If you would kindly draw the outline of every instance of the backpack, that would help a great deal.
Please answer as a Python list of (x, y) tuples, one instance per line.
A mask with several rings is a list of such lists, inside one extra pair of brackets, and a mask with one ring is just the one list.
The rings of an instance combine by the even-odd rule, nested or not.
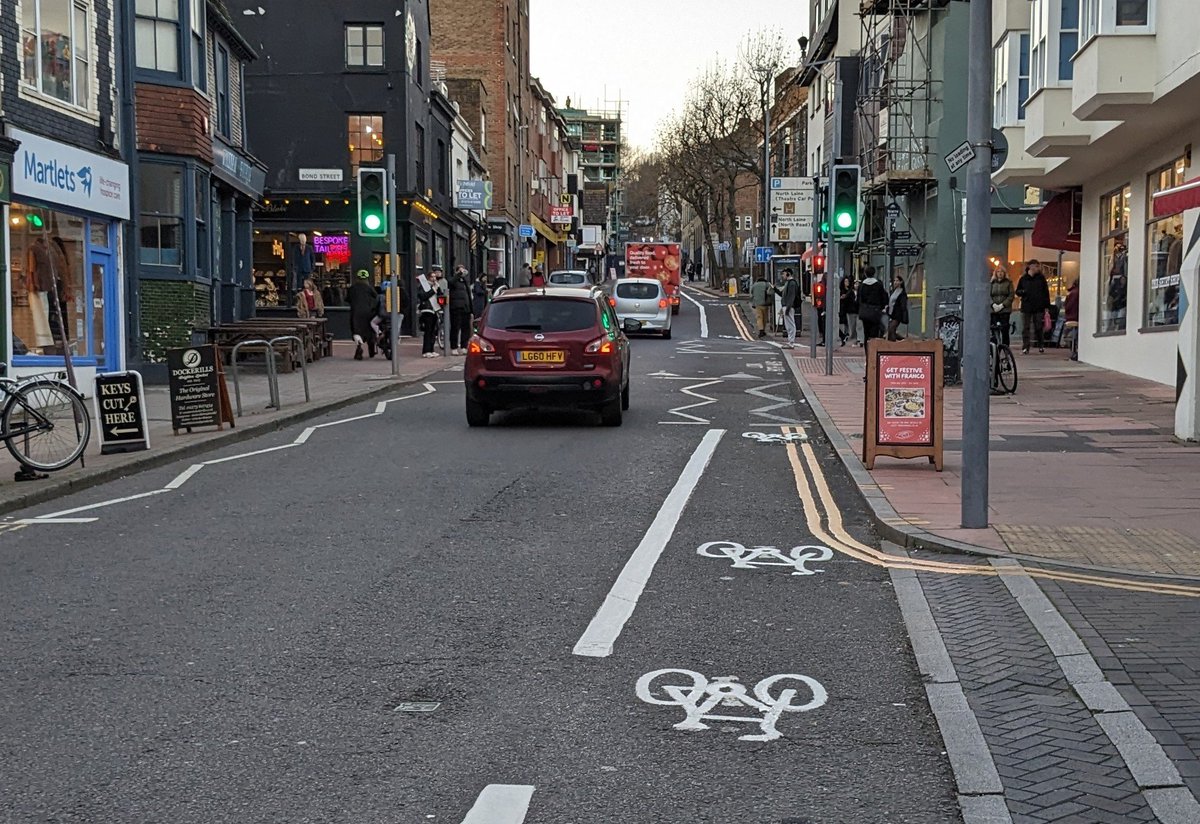
[(795, 295), (792, 308), (799, 310), (803, 308), (805, 301), (804, 296), (797, 282), (795, 291)]

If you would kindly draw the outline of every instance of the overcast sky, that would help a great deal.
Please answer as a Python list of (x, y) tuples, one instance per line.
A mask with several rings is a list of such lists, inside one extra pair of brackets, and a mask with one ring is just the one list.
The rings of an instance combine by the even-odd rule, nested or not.
[(738, 42), (749, 32), (779, 27), (789, 45), (807, 32), (808, 0), (641, 0), (530, 0), (531, 30), (531, 71), (562, 106), (570, 96), (573, 106), (584, 108), (616, 108), (616, 100), (625, 101), (625, 138), (636, 147), (652, 148), (658, 121), (680, 103), (690, 79), (717, 55), (727, 60), (735, 59)]

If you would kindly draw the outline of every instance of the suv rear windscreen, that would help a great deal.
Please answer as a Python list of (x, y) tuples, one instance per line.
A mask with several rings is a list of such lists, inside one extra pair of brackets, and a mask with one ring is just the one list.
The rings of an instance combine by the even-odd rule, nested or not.
[(591, 300), (578, 300), (537, 297), (496, 301), (488, 309), (487, 328), (517, 331), (552, 332), (567, 332), (592, 328), (597, 322), (597, 304)]
[(658, 284), (644, 283), (618, 283), (616, 290), (616, 294), (620, 298), (639, 300), (650, 300), (658, 298), (660, 288)]

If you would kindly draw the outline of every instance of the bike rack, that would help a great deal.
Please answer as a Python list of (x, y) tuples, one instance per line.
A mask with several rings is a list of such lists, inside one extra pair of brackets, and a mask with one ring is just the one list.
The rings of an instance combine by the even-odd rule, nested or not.
[(238, 417), (243, 416), (237, 355), (242, 346), (265, 346), (266, 365), (270, 403), (266, 408), (282, 409), (276, 364), (277, 353), (276, 344), (289, 341), (295, 341), (300, 352), (300, 358), (306, 402), (311, 402), (310, 386), (307, 371), (307, 359), (303, 350), (304, 343), (302, 339), (296, 336), (280, 336), (269, 340), (259, 339), (239, 342), (231, 350), (231, 370), (234, 382), (236, 413)]
[(309, 381), (307, 373), (307, 358), (304, 349), (304, 341), (297, 336), (281, 336), (271, 339), (268, 343), (272, 353), (270, 370), (273, 374), (274, 406), (277, 410), (282, 409), (278, 384), (278, 374), (274, 367), (275, 344), (284, 341), (295, 341), (300, 355), (300, 361), (305, 393), (305, 402), (311, 402)]

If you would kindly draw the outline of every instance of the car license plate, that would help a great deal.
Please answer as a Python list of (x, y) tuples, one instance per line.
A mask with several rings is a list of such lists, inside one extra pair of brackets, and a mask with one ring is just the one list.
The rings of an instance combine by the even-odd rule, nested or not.
[(541, 364), (561, 364), (565, 363), (565, 351), (559, 350), (518, 350), (516, 354), (518, 363)]

